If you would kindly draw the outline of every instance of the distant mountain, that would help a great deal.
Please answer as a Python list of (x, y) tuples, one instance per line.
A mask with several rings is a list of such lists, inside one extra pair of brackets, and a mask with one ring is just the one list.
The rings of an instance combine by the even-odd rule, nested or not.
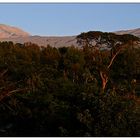
[(122, 30), (114, 32), (114, 33), (122, 35), (120, 34), (131, 34), (136, 36), (140, 38), (140, 28), (136, 28), (138, 29), (125, 30)]
[(28, 42), (34, 43), (40, 45), (38, 46), (42, 46), (46, 47), (48, 44), (52, 46), (52, 47), (56, 47), (57, 49), (57, 47), (70, 46), (74, 45), (74, 46), (78, 47), (78, 43), (77, 45), (76, 41), (77, 43), (76, 36), (70, 36), (58, 37), (54, 37), (38, 36), (27, 36), (29, 37), (24, 37), (10, 38), (6, 38), (0, 39), (0, 41), (11, 41), (15, 43), (20, 43), (22, 44)]
[[(48, 44), (52, 46), (53, 47), (57, 47), (70, 46), (74, 45), (75, 47), (79, 47), (77, 43), (76, 36), (77, 35), (73, 36), (65, 36), (61, 37), (55, 36), (57, 37), (49, 36), (51, 37), (47, 36), (32, 36), (28, 33), (24, 31), (23, 30), (16, 27), (8, 26), (9, 25), (0, 24), (0, 41), (13, 41), (15, 43), (22, 43), (22, 44), (27, 42), (31, 42), (40, 45), (38, 46), (42, 46), (46, 47)], [(114, 33), (119, 34), (132, 34), (138, 37), (140, 37), (140, 28), (136, 29), (130, 30), (123, 30), (114, 32)]]
[(10, 25), (0, 24), (0, 38), (9, 38), (24, 37), (28, 37), (30, 34), (24, 31), (23, 30), (16, 27), (8, 26)]
[(22, 43), (22, 44), (27, 42), (31, 42), (37, 44), (41, 46), (45, 46), (45, 48), (48, 44), (54, 47), (69, 46), (73, 45), (77, 46), (76, 40), (76, 36), (72, 36), (56, 37), (39, 36), (32, 36), (28, 33), (24, 31), (23, 30), (16, 27), (11, 26), (3, 24), (0, 24), (0, 41), (13, 41), (15, 43)]

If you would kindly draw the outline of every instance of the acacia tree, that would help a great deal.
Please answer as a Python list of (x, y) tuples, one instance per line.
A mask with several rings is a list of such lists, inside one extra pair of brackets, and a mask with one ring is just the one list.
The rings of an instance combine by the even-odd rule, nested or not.
[[(113, 33), (109, 33), (97, 31), (90, 31), (86, 33), (81, 33), (81, 34), (77, 36), (77, 41), (83, 48), (83, 50), (87, 56), (88, 55), (90, 54), (90, 59), (92, 59), (92, 63), (89, 65), (94, 65), (94, 66), (97, 72), (98, 71), (102, 84), (102, 91), (104, 91), (109, 80), (109, 72), (114, 61), (121, 51), (123, 50), (130, 45), (134, 45), (133, 44), (138, 42), (139, 40), (139, 38), (135, 36), (128, 34), (121, 35), (117, 35)], [(88, 59), (87, 61), (89, 61)]]

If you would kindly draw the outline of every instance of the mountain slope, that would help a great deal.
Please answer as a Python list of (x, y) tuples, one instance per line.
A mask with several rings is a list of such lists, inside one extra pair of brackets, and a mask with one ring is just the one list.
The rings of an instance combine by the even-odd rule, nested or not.
[(76, 36), (71, 36), (57, 37), (53, 37), (37, 36), (27, 36), (29, 37), (24, 37), (10, 38), (6, 38), (0, 39), (0, 41), (11, 41), (15, 43), (20, 43), (22, 44), (28, 42), (34, 43), (40, 45), (38, 46), (42, 46), (46, 47), (49, 43), (50, 46), (58, 48), (59, 47), (67, 46), (71, 46), (73, 45), (77, 47), (78, 47), (78, 43), (77, 45), (76, 41), (77, 43)]
[(125, 30), (122, 30), (114, 32), (114, 33), (122, 35), (120, 34), (131, 34), (136, 36), (140, 38), (140, 28), (136, 28), (138, 29)]
[[(57, 37), (50, 36), (52, 37), (44, 36), (32, 36), (28, 33), (18, 28), (9, 26), (7, 25), (0, 24), (0, 41), (13, 41), (15, 43), (22, 43), (22, 44), (27, 42), (31, 42), (40, 45), (38, 46), (42, 46), (46, 47), (48, 44), (52, 46), (53, 47), (57, 47), (70, 46), (74, 45), (75, 47), (79, 47), (79, 45), (77, 43), (76, 36), (67, 36), (59, 37), (55, 36)], [(138, 29), (129, 30), (125, 30), (119, 31), (114, 32), (114, 33), (119, 34), (132, 34), (138, 37), (140, 37), (140, 28), (136, 28)]]
[(24, 31), (23, 30), (16, 27), (8, 26), (10, 25), (0, 24), (0, 38), (11, 38), (22, 37), (26, 37), (30, 35), (30, 34)]

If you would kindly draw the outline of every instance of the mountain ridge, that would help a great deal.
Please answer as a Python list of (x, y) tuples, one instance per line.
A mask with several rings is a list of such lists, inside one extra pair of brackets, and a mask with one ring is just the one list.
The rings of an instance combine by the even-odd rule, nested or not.
[(140, 28), (134, 28), (136, 29), (123, 30), (117, 31), (113, 33), (120, 34), (120, 35), (123, 34), (131, 34), (136, 36), (140, 38)]
[[(58, 48), (59, 47), (68, 46), (72, 46), (79, 47), (78, 43), (77, 45), (76, 35), (74, 36), (47, 36), (31, 35), (23, 30), (16, 27), (6, 25), (2, 24), (0, 24), (0, 41), (13, 41), (15, 43), (20, 43), (22, 44), (28, 42), (34, 43), (40, 46), (44, 46), (45, 47), (49, 44), (50, 46)], [(140, 37), (140, 28), (135, 28), (137, 29), (124, 30), (116, 31), (112, 33), (121, 34), (130, 34), (134, 35), (138, 37)]]

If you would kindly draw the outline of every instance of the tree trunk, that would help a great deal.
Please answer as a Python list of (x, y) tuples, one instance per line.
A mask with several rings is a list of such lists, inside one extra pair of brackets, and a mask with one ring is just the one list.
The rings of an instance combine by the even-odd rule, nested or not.
[(103, 93), (105, 89), (108, 81), (108, 76), (104, 73), (101, 71), (100, 70), (100, 74), (102, 82), (102, 91)]

